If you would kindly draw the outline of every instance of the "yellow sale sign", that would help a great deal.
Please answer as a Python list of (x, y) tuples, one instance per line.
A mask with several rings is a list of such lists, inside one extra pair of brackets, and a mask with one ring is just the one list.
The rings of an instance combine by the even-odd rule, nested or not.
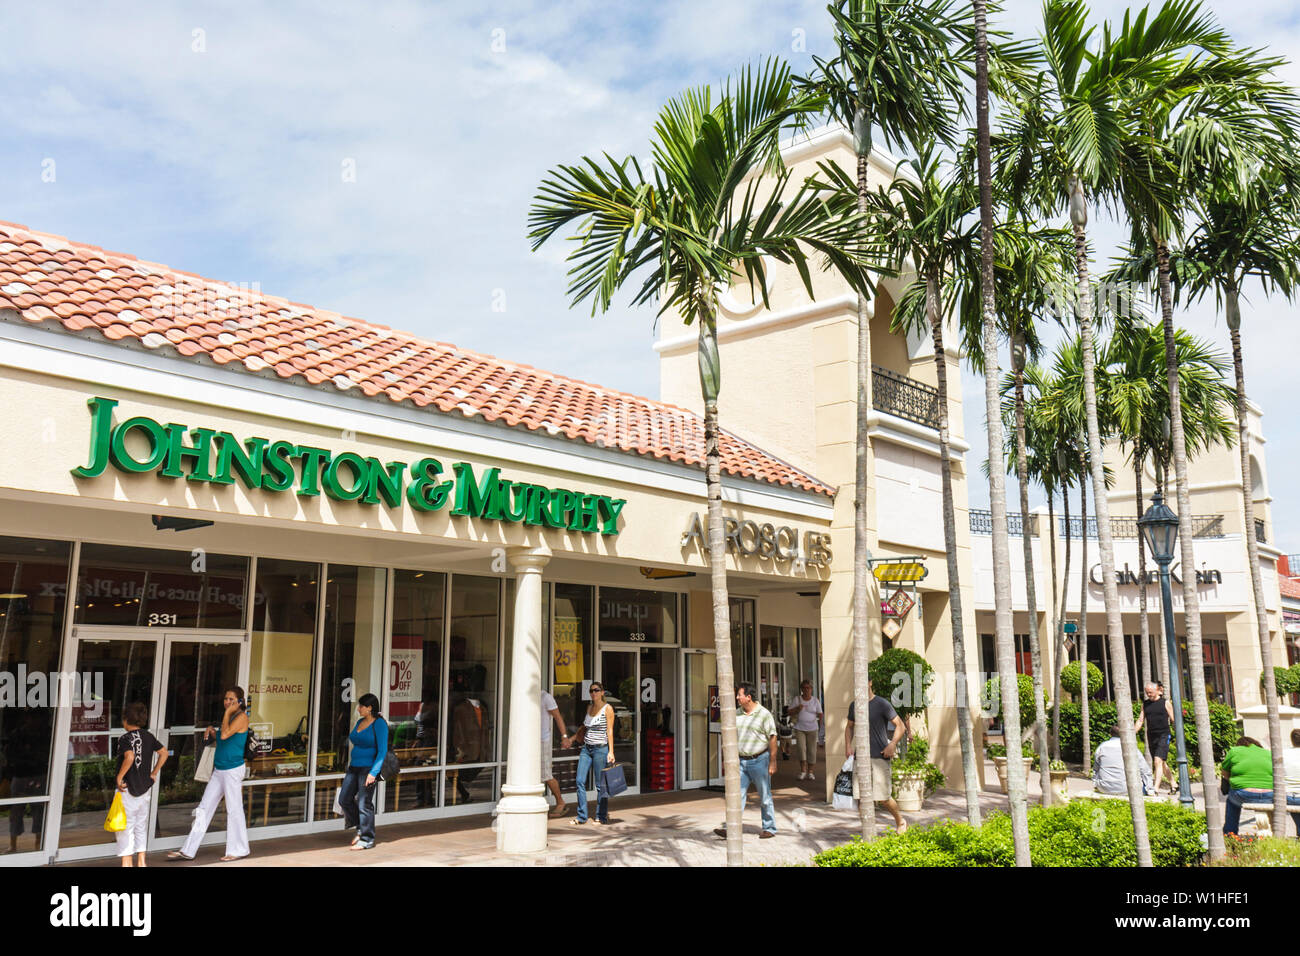
[(573, 684), (582, 682), (584, 670), (583, 651), (580, 618), (556, 617), (554, 621), (553, 642), (554, 664), (554, 684)]

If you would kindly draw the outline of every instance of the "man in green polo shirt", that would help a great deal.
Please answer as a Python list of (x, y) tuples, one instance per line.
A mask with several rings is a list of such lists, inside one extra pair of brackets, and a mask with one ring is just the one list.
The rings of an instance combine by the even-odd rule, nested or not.
[[(740, 761), (740, 780), (742, 791), (742, 813), (746, 804), (751, 781), (757, 790), (760, 802), (762, 829), (759, 837), (764, 839), (776, 836), (775, 816), (771, 785), (771, 777), (776, 771), (777, 731), (773, 714), (755, 700), (755, 688), (750, 682), (741, 682), (737, 687), (736, 699), (738, 704), (737, 727)], [(726, 838), (726, 825), (713, 830), (718, 836)]]

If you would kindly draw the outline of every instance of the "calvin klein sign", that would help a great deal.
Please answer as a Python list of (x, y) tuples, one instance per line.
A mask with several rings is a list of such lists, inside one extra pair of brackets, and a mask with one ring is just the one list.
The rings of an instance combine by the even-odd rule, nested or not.
[[(1221, 584), (1224, 579), (1220, 569), (1204, 569), (1196, 571), (1196, 583), (1200, 585)], [(1126, 561), (1123, 570), (1117, 571), (1117, 584), (1137, 586), (1143, 581), (1141, 575), (1131, 569)], [(1099, 587), (1103, 584), (1101, 564), (1097, 563), (1090, 570), (1090, 580)], [(1147, 570), (1146, 575), (1146, 584), (1151, 585), (1159, 585), (1159, 570)], [(1182, 580), (1178, 573), (1178, 564), (1171, 565), (1171, 579), (1176, 584), (1182, 584)]]

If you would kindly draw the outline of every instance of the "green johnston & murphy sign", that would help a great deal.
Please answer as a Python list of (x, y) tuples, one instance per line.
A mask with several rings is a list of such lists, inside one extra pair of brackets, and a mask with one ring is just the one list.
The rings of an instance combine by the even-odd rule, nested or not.
[[(399, 508), (404, 501), (419, 512), (436, 511), (448, 506), (452, 515), (610, 535), (618, 534), (618, 521), (626, 500), (501, 478), (499, 468), (490, 468), (478, 477), (469, 463), (455, 462), (447, 475), (440, 460), (428, 456), (412, 462), (388, 462), (351, 452), (334, 453), (324, 448), (256, 437), (241, 441), (229, 432), (160, 423), (142, 415), (113, 424), (116, 400), (97, 397), (88, 400), (92, 418), (89, 463), (71, 470), (77, 478), (96, 478), (110, 466), (129, 474), (157, 472), (160, 477), (224, 485), (239, 483), (250, 490), (282, 492), (292, 489), (302, 497), (327, 496), (336, 500)], [(128, 449), (128, 439), (134, 432), (147, 446), (148, 452), (140, 458)]]

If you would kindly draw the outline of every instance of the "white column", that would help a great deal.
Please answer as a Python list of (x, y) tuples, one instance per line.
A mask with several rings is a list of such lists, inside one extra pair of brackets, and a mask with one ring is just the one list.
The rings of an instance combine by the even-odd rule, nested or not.
[(497, 806), (497, 849), (509, 853), (543, 852), (547, 847), (548, 806), (541, 777), (541, 713), (542, 599), (541, 574), (550, 557), (550, 550), (544, 545), (538, 548), (518, 549), (508, 556), (516, 572), (511, 675), (508, 761), (503, 795)]

